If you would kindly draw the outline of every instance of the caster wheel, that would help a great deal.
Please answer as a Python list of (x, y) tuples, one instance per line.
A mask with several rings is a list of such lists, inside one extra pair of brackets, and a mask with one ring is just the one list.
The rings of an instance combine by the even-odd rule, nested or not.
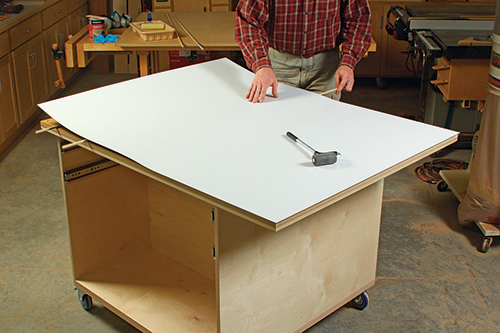
[(93, 305), (92, 298), (88, 295), (79, 290), (78, 293), (79, 300), (81, 305), (83, 308), (83, 309), (87, 310), (87, 311), (91, 309)]
[(369, 300), (369, 296), (367, 292), (366, 291), (364, 292), (355, 298), (351, 301), (352, 306), (358, 309), (359, 310), (363, 310), (368, 306)]
[(376, 87), (381, 90), (385, 89), (387, 87), (387, 83), (385, 79), (378, 77), (376, 79)]
[(493, 238), (489, 237), (485, 237), (483, 240), (482, 248), (482, 252), (485, 253), (487, 253), (489, 250), (493, 240)]
[(444, 192), (448, 190), (448, 186), (446, 182), (442, 181), (437, 184), (437, 190), (440, 192)]

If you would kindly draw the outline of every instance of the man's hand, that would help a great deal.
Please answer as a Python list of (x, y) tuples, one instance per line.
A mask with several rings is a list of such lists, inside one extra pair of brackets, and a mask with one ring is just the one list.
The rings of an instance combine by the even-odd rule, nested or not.
[(267, 90), (270, 87), (272, 87), (272, 95), (276, 98), (278, 97), (277, 90), (278, 82), (272, 68), (268, 67), (263, 67), (257, 71), (253, 80), (250, 88), (246, 96), (246, 99), (251, 102), (255, 103), (264, 101)]
[(354, 74), (353, 70), (349, 67), (345, 65), (340, 65), (335, 74), (336, 85), (337, 89), (336, 94), (340, 93), (345, 90), (351, 92), (354, 84)]

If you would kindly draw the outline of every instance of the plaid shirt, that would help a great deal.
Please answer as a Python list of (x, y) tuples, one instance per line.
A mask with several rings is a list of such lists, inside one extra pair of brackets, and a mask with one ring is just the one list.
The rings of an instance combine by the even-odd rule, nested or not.
[(347, 65), (353, 69), (357, 63), (367, 51), (371, 42), (371, 15), (367, 0), (240, 0), (236, 9), (237, 13), (235, 36), (242, 50), (248, 66), (255, 72), (262, 67), (271, 67), (271, 62), (268, 55), (268, 48), (272, 47), (278, 50), (297, 55), (310, 55), (335, 48), (338, 44), (342, 42), (342, 50), (341, 65)]

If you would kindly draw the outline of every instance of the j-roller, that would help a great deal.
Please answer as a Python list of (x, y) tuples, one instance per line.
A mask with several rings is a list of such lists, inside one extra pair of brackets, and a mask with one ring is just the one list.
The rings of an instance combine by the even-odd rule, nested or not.
[(312, 162), (314, 166), (321, 166), (333, 164), (337, 162), (337, 160), (341, 155), (338, 151), (323, 152), (319, 152), (314, 149), (301, 140), (291, 132), (287, 132), (286, 135), (294, 141), (300, 144), (304, 147), (313, 152), (312, 158)]

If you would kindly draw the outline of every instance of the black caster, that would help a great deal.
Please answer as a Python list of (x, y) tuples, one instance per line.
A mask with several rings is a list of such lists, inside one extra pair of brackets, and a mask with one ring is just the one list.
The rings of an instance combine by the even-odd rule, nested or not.
[(444, 192), (448, 190), (449, 188), (446, 182), (442, 181), (437, 184), (437, 190), (440, 192)]
[(78, 295), (80, 303), (83, 308), (84, 309), (88, 311), (89, 310), (92, 308), (93, 304), (91, 296), (88, 295), (79, 290), (78, 291)]
[(385, 79), (384, 78), (376, 77), (376, 82), (375, 84), (378, 89), (382, 90), (386, 88), (387, 87), (387, 83)]
[(352, 300), (351, 301), (352, 306), (359, 310), (363, 310), (368, 306), (369, 300), (369, 296), (367, 292), (366, 291), (364, 292)]

